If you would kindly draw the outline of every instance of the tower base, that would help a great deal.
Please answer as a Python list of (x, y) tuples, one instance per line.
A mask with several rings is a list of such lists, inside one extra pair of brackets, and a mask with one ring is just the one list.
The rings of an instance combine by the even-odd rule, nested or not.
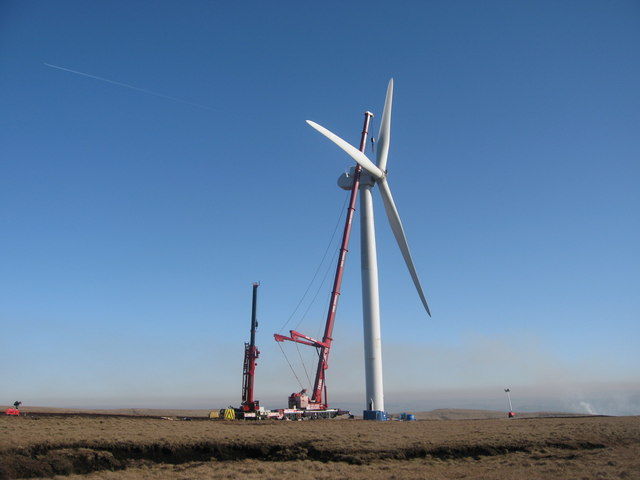
[(366, 420), (371, 420), (384, 421), (388, 420), (388, 416), (386, 412), (379, 410), (367, 410), (363, 411), (363, 419)]

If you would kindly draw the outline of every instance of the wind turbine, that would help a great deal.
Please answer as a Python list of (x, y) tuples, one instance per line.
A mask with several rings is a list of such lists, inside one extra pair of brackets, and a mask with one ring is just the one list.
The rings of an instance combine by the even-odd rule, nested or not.
[[(393, 90), (393, 78), (388, 85), (376, 151), (376, 164), (369, 160), (365, 154), (327, 129), (310, 120), (306, 122), (334, 143), (349, 155), (364, 170), (360, 176), (361, 264), (366, 385), (366, 409), (364, 413), (364, 419), (386, 419), (384, 408), (379, 300), (377, 260), (372, 191), (374, 186), (378, 185), (390, 225), (425, 310), (430, 317), (430, 310), (414, 265), (401, 221), (391, 193), (387, 178), (387, 161), (390, 139), (390, 130)], [(349, 188), (353, 181), (348, 173), (343, 175), (338, 182), (342, 188)]]

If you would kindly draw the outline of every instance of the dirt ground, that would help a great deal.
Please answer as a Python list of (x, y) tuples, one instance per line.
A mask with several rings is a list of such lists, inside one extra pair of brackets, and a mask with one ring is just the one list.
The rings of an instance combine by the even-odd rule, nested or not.
[(477, 420), (420, 420), (412, 422), (369, 422), (356, 419), (343, 419), (291, 422), (282, 421), (164, 420), (159, 418), (128, 416), (32, 415), (19, 417), (0, 416), (0, 479), (47, 477), (62, 479), (265, 479), (293, 475), (317, 479), (576, 479), (640, 479), (640, 417), (575, 417), (489, 418)]

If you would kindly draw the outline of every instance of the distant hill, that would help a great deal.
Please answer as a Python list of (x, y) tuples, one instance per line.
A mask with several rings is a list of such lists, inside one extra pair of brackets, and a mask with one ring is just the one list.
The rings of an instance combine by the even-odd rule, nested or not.
[[(416, 419), (423, 420), (459, 420), (482, 419), (492, 419), (507, 418), (508, 412), (504, 411), (481, 410), (473, 409), (437, 409), (427, 412), (420, 412), (414, 413)], [(588, 416), (588, 415), (560, 412), (516, 412), (516, 418), (560, 417), (571, 416)]]

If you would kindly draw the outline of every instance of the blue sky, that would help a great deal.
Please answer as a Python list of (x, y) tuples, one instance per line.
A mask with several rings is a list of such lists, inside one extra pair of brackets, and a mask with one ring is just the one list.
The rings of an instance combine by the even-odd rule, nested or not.
[[(389, 180), (434, 317), (425, 316), (376, 196), (386, 402), (389, 409), (505, 408), (504, 387), (510, 386), (515, 408), (640, 414), (639, 365), (640, 179), (640, 4), (630, 1), (509, 2), (243, 2), (5, 1), (0, 4), (0, 242), (0, 361), (5, 367), (0, 394), (6, 404), (80, 406), (217, 407), (240, 403), (243, 342), (248, 339), (252, 282), (260, 280), (257, 397), (269, 407), (282, 407), (288, 394), (300, 388), (272, 334), (292, 328), (320, 337), (331, 284), (322, 281), (338, 244), (330, 239), (344, 210), (345, 195), (335, 181), (353, 162), (303, 122), (311, 118), (357, 145), (364, 110), (376, 112), (372, 131), (376, 134), (388, 79), (395, 78)], [(354, 230), (338, 314), (328, 380), (331, 401), (359, 410), (364, 403), (358, 230)], [(299, 364), (296, 347), (283, 345), (290, 363)], [(312, 352), (300, 351), (308, 366)]]

